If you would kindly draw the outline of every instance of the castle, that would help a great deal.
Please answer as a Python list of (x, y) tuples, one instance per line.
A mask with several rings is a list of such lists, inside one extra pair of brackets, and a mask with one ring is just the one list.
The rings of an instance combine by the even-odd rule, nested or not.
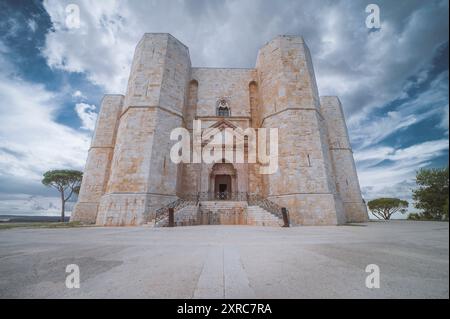
[[(339, 98), (332, 96), (319, 97), (309, 49), (300, 36), (278, 36), (259, 49), (255, 68), (214, 68), (192, 67), (188, 48), (170, 34), (146, 33), (135, 49), (126, 95), (104, 95), (87, 160), (78, 200), (70, 220), (105, 225), (140, 225), (149, 223), (157, 226), (167, 224), (167, 210), (172, 207), (177, 225), (215, 224), (281, 225), (280, 207), (288, 210), (290, 225), (335, 225), (350, 222), (365, 222), (368, 218), (366, 206), (362, 198), (345, 120)], [(213, 163), (174, 163), (170, 158), (170, 151), (174, 143), (170, 136), (172, 130), (180, 126), (193, 133), (193, 120), (201, 120), (201, 130), (214, 128), (220, 131), (229, 128), (278, 128), (278, 168), (273, 174), (259, 174), (260, 163), (232, 163), (221, 159)]]

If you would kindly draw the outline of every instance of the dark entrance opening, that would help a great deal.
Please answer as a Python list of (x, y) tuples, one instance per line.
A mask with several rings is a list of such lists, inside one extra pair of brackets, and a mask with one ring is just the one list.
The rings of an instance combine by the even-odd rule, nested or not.
[(225, 200), (230, 198), (231, 196), (231, 176), (229, 175), (216, 175), (215, 178), (215, 198), (217, 199), (221, 199)]

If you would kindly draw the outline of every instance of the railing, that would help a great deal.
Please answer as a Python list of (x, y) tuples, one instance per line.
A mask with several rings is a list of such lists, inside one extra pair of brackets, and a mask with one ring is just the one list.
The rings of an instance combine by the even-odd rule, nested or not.
[[(218, 200), (241, 201), (247, 201), (249, 206), (258, 206), (273, 214), (279, 218), (283, 219), (282, 207), (271, 201), (257, 194), (242, 192), (200, 192), (196, 194), (185, 194), (180, 198), (172, 202), (157, 210), (155, 216), (155, 225), (159, 222), (169, 217), (169, 209), (173, 208), (175, 214), (179, 210), (189, 205), (197, 205), (201, 201), (214, 201)], [(289, 214), (288, 209), (285, 213)]]
[[(261, 196), (257, 194), (248, 194), (247, 200), (249, 205), (254, 206), (258, 206), (273, 214), (279, 218), (283, 220), (282, 207), (273, 202), (268, 199)], [(286, 213), (289, 214), (288, 210), (286, 208)]]
[(199, 202), (196, 199), (192, 200), (188, 198), (180, 198), (172, 202), (157, 210), (156, 209), (155, 218), (155, 225), (159, 222), (169, 217), (169, 208), (173, 208), (175, 212), (189, 205), (195, 205)]
[[(258, 206), (273, 214), (279, 218), (283, 219), (282, 207), (273, 202), (272, 201), (257, 194), (252, 193), (240, 192), (201, 192), (197, 194), (197, 201), (208, 201), (219, 200), (242, 201), (247, 201), (249, 205), (254, 206)], [(289, 214), (288, 209), (285, 213)], [(195, 196), (194, 194), (190, 196)]]
[(213, 201), (220, 200), (239, 201), (247, 201), (247, 193), (243, 192), (199, 192), (197, 195), (197, 200), (200, 201)]

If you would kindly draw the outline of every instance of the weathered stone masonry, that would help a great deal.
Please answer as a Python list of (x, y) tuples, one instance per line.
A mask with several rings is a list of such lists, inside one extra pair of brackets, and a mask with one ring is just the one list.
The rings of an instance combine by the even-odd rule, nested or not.
[[(156, 210), (173, 201), (189, 194), (218, 192), (218, 187), (223, 191), (255, 194), (288, 208), (292, 224), (299, 225), (334, 225), (349, 222), (362, 222), (367, 220), (367, 210), (362, 198), (342, 107), (337, 97), (319, 97), (310, 53), (302, 38), (297, 36), (278, 36), (259, 50), (255, 69), (200, 68), (192, 67), (188, 48), (169, 34), (149, 34), (144, 35), (136, 48), (130, 74), (126, 95), (104, 95), (85, 169), (78, 202), (73, 211), (71, 220), (108, 225), (141, 225), (154, 218)], [(233, 164), (227, 163), (205, 164), (173, 164), (169, 156), (173, 143), (168, 136), (175, 127), (184, 127), (191, 131), (193, 119), (202, 119), (202, 129), (232, 127), (279, 128), (279, 168), (275, 174), (259, 175), (258, 164)], [(218, 101), (223, 101), (229, 106), (218, 113)], [(247, 205), (239, 204), (241, 214)], [(251, 208), (252, 220), (256, 210)]]

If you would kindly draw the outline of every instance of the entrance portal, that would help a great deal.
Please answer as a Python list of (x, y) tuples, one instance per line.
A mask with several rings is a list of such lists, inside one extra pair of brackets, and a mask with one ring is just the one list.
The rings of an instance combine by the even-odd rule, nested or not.
[(211, 168), (208, 191), (210, 200), (235, 200), (233, 196), (238, 190), (237, 177), (236, 170), (232, 163), (215, 163)]
[(215, 178), (215, 198), (218, 199), (229, 199), (232, 191), (231, 182), (231, 176), (229, 175), (216, 175)]

